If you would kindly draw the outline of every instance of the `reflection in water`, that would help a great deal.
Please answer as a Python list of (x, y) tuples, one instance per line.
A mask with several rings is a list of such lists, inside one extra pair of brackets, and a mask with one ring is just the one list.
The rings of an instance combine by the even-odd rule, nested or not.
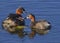
[(22, 38), (25, 36), (24, 31), (24, 29), (22, 28), (17, 28), (16, 31), (19, 37)]

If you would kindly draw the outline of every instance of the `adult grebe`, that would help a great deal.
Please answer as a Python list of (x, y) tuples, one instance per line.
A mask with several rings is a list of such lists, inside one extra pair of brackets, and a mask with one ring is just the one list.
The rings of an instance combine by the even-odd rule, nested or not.
[[(21, 26), (25, 25), (24, 19), (23, 19), (21, 15), (23, 12), (24, 11), (26, 10), (22, 7), (16, 9), (16, 14), (9, 14), (9, 16), (2, 22), (2, 26), (3, 26), (5, 30), (9, 31), (10, 33), (15, 32), (16, 25), (17, 26)], [(23, 31), (23, 30), (24, 29), (20, 30)]]

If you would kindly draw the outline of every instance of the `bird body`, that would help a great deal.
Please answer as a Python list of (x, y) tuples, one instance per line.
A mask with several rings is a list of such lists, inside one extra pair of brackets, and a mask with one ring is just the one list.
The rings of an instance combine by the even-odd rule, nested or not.
[(11, 32), (15, 32), (17, 30), (15, 30), (19, 25), (19, 28), (22, 28), (20, 29), (24, 28), (25, 24), (24, 22), (26, 21), (22, 20), (24, 21), (19, 20), (18, 22), (18, 20), (14, 18), (14, 14), (12, 17), (12, 14), (6, 18), (2, 23), (3, 28), (8, 31)]
[(31, 25), (31, 29), (32, 29), (38, 33), (39, 33), (39, 34), (43, 32), (46, 33), (47, 30), (50, 30), (48, 29), (50, 25), (46, 20), (40, 20), (42, 21), (37, 21), (33, 24), (32, 22)]

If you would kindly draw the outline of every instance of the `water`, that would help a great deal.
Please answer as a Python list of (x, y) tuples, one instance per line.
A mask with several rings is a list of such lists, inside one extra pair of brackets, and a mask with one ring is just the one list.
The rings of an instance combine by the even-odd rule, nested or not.
[[(30, 0), (0, 0), (0, 43), (60, 43), (60, 18), (59, 20), (60, 16), (60, 0), (32, 0), (34, 1)], [(1, 24), (4, 19), (10, 14), (8, 13), (15, 13), (15, 11), (19, 6), (23, 6), (26, 10), (27, 11), (30, 13), (32, 13), (36, 16), (36, 20), (43, 19), (45, 19), (51, 22), (52, 27), (49, 33), (43, 36), (39, 35), (41, 36), (37, 35), (33, 38), (35, 39), (29, 39), (27, 35), (24, 39), (19, 38), (17, 35), (12, 35), (10, 34), (2, 28)], [(27, 24), (29, 25), (29, 20), (27, 20), (26, 23)], [(22, 15), (24, 16), (28, 15), (26, 14)], [(28, 31), (30, 28), (27, 28)]]

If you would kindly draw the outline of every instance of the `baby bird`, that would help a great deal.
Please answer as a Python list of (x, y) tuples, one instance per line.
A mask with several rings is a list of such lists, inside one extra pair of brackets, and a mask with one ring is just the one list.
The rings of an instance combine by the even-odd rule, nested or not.
[(31, 14), (30, 13), (27, 17), (27, 19), (30, 19), (31, 21), (31, 26), (30, 24), (32, 32), (28, 35), (30, 36), (28, 37), (33, 38), (37, 32), (39, 34), (41, 35), (45, 35), (44, 34), (48, 33), (51, 28), (51, 26), (50, 22), (49, 22), (45, 20), (36, 21), (35, 18), (35, 16)]

